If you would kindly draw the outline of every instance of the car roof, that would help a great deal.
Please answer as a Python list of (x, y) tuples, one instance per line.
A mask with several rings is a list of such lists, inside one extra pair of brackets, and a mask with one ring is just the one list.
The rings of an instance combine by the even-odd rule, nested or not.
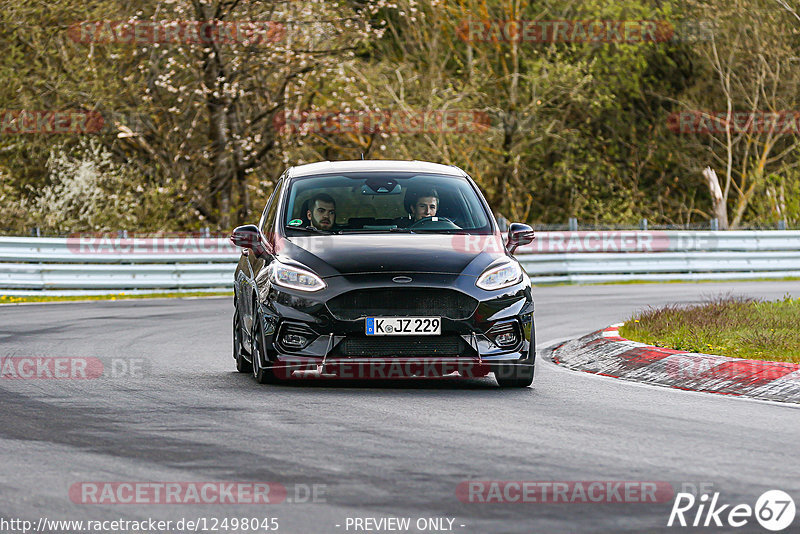
[(412, 172), (438, 174), (465, 177), (466, 173), (458, 167), (427, 162), (419, 161), (379, 160), (353, 160), (349, 161), (328, 161), (308, 164), (291, 167), (288, 173), (288, 177), (296, 177), (335, 173), (354, 172), (371, 172), (375, 171), (392, 172)]

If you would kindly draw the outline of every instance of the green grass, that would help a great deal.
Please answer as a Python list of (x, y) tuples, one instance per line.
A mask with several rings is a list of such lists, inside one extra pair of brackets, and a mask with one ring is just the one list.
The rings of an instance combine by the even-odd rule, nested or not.
[(669, 306), (661, 308), (651, 308), (631, 318), (620, 330), (620, 335), (625, 338), (652, 345), (680, 350), (741, 358), (800, 363), (800, 300), (786, 296), (783, 300), (770, 302), (727, 295), (716, 297), (700, 305), (688, 306)]
[(213, 292), (199, 292), (146, 293), (127, 294), (123, 292), (114, 294), (96, 295), (54, 296), (45, 295), (39, 296), (16, 296), (0, 295), (0, 304), (36, 302), (86, 301), (112, 300), (133, 299), (162, 298), (178, 298), (195, 297), (218, 296), (233, 296), (233, 291)]

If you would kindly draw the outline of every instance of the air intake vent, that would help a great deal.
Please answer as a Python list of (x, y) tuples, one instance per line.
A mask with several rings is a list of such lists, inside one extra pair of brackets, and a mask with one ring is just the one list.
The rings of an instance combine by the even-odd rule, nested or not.
[(467, 355), (473, 355), (474, 351), (463, 340), (460, 336), (454, 335), (450, 336), (405, 336), (372, 338), (374, 337), (349, 337), (345, 339), (336, 347), (335, 354), (347, 357), (391, 357), (395, 356), (430, 357), (437, 357)]
[(353, 320), (370, 316), (431, 316), (444, 317), (455, 320), (462, 320), (472, 316), (479, 302), (468, 295), (453, 290), (414, 288), (403, 288), (401, 289), (376, 289), (352, 291), (331, 299), (328, 303), (329, 310), (338, 320)]
[(303, 349), (311, 342), (319, 336), (305, 325), (285, 322), (280, 327), (277, 338), (282, 348), (289, 352)]

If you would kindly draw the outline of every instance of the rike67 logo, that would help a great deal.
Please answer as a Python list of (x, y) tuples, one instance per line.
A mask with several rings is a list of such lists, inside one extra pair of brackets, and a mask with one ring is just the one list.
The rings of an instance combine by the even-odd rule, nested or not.
[(738, 528), (749, 525), (748, 532), (753, 528), (752, 520), (754, 519), (765, 529), (776, 532), (788, 528), (795, 518), (796, 508), (792, 497), (780, 490), (769, 490), (762, 494), (756, 501), (753, 507), (745, 503), (733, 505), (719, 503), (720, 492), (716, 492), (711, 495), (705, 493), (697, 497), (691, 493), (677, 493), (668, 521), (667, 526), (696, 527), (729, 527)]

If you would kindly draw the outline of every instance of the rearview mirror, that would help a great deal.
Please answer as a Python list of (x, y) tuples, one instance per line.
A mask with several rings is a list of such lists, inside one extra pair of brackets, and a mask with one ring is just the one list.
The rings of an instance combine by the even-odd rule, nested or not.
[(532, 242), (535, 238), (534, 231), (529, 225), (518, 223), (512, 223), (509, 227), (506, 246), (510, 253), (514, 253), (517, 247), (526, 245)]
[(262, 254), (265, 250), (261, 233), (257, 226), (252, 224), (236, 227), (230, 237), (231, 242), (236, 246), (252, 250), (258, 254)]

